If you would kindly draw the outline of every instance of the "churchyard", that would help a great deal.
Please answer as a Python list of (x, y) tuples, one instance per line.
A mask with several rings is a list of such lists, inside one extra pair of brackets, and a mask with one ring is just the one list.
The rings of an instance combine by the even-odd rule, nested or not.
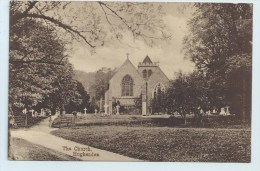
[[(137, 3), (81, 2), (73, 3), (61, 2), (53, 3), (32, 1), (10, 2), (10, 27), (8, 116), (10, 152), (10, 157), (15, 160), (25, 159), (30, 160), (76, 160), (69, 157), (63, 147), (69, 144), (86, 145), (109, 152), (111, 156), (121, 154), (123, 159), (130, 158), (148, 161), (202, 162), (251, 162), (252, 77), (252, 24), (253, 4), (222, 4), (194, 3), (190, 4), (158, 3)], [(185, 21), (177, 23), (169, 17)], [(81, 43), (85, 42), (88, 48)]]
[(66, 127), (50, 132), (54, 135), (70, 140), (83, 144), (89, 145), (97, 148), (106, 150), (127, 156), (143, 160), (152, 161), (168, 161), (191, 162), (250, 162), (250, 137), (251, 133), (250, 128), (244, 129), (222, 129), (200, 128), (185, 128), (158, 126), (140, 126), (114, 125), (81, 126), (70, 128)]
[[(118, 115), (104, 116), (100, 114), (82, 114), (76, 117), (76, 122), (74, 125), (62, 126), (57, 130), (51, 132), (53, 135), (79, 143), (91, 146), (97, 148), (113, 152), (130, 157), (148, 161), (166, 161), (189, 162), (250, 162), (250, 147), (251, 132), (250, 125), (243, 123), (234, 121), (234, 117), (230, 116), (212, 116), (208, 117), (211, 124), (206, 125), (192, 125), (194, 116), (189, 114), (187, 117), (187, 122), (184, 126), (183, 120), (179, 114), (173, 117), (169, 115), (146, 116), (136, 115)], [(54, 127), (59, 125), (59, 117), (54, 122)]]

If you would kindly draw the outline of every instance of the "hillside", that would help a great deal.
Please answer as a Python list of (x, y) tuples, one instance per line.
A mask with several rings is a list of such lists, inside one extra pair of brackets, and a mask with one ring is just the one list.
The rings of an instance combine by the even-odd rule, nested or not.
[(74, 70), (75, 76), (74, 74), (74, 79), (75, 79), (83, 84), (83, 85), (87, 92), (91, 95), (90, 88), (92, 84), (93, 86), (95, 79), (95, 72), (87, 72), (89, 73), (82, 71), (78, 70)]

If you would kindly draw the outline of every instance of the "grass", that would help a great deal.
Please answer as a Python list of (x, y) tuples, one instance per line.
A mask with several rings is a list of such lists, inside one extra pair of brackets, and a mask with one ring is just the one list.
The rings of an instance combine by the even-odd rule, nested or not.
[(9, 151), (9, 159), (12, 160), (27, 160), (44, 161), (48, 160), (49, 161), (64, 161), (79, 160), (79, 159), (72, 157), (68, 155), (63, 154), (41, 146), (33, 144), (25, 140), (18, 138), (12, 138), (11, 141), (11, 145)]
[(51, 134), (83, 144), (121, 154), (127, 156), (143, 160), (154, 161), (165, 161), (188, 162), (250, 162), (251, 150), (250, 140), (251, 138), (251, 133), (250, 129), (222, 129), (188, 128), (153, 127), (143, 127), (139, 126), (131, 127), (110, 125), (112, 126), (86, 126), (76, 127), (72, 129), (67, 128), (63, 128), (53, 131)]
[[(217, 128), (246, 128), (250, 127), (250, 122), (242, 123), (237, 116), (215, 116), (205, 117), (203, 118), (204, 122), (203, 124), (196, 124), (196, 123), (192, 115), (187, 115), (187, 124), (183, 126), (184, 120), (180, 117), (182, 116), (178, 116), (167, 118), (157, 117), (159, 118), (153, 117), (155, 118), (147, 117), (143, 117), (140, 115), (113, 115), (102, 117), (101, 118), (100, 114), (96, 115), (86, 114), (88, 115), (84, 115), (78, 116), (75, 120), (75, 125), (78, 126), (84, 126), (113, 125), (117, 125), (126, 126), (124, 125), (133, 126), (137, 126), (148, 127), (154, 126), (183, 127), (194, 127)], [(54, 122), (53, 126), (56, 127), (63, 127), (67, 126), (68, 127), (66, 123), (60, 124), (60, 119), (57, 118)], [(69, 115), (67, 116), (71, 116), (73, 115)]]

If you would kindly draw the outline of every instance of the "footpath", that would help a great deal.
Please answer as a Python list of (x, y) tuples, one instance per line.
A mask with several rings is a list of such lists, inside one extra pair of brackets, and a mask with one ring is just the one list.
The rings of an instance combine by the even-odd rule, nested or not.
[[(140, 160), (121, 155), (111, 152), (99, 149), (78, 143), (58, 137), (51, 134), (49, 133), (52, 131), (57, 129), (59, 128), (53, 128), (49, 127), (49, 118), (42, 120), (38, 125), (36, 125), (30, 128), (24, 129), (11, 130), (11, 137), (14, 137), (23, 139), (31, 143), (45, 147), (64, 154), (86, 161), (122, 161), (126, 162), (131, 161), (140, 161)], [(54, 116), (52, 119), (56, 118)]]

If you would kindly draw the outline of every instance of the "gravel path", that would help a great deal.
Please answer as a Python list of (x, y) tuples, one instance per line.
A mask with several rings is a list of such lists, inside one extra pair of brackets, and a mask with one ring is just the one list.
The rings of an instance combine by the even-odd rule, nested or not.
[[(85, 145), (81, 144), (55, 136), (50, 134), (50, 132), (58, 128), (50, 128), (49, 125), (49, 120), (48, 118), (39, 123), (39, 124), (27, 129), (22, 129), (12, 130), (11, 133), (11, 137), (14, 137), (23, 139), (34, 144), (40, 145), (47, 148), (72, 156), (81, 160), (88, 161), (140, 161), (140, 160), (128, 157), (111, 152), (99, 149)], [(55, 117), (54, 115), (53, 120)]]

